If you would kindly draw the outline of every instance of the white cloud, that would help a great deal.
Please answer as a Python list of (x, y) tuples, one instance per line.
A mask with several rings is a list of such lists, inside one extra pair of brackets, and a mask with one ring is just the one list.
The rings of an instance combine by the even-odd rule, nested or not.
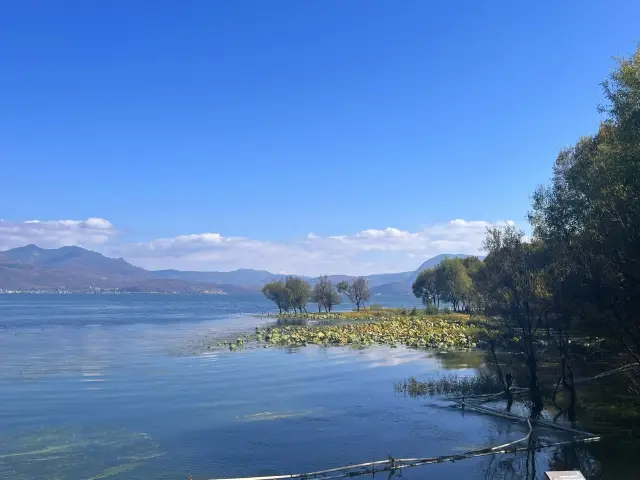
[(456, 253), (479, 254), (487, 227), (514, 224), (510, 221), (488, 222), (456, 219), (444, 224), (433, 225), (418, 231), (412, 232), (390, 227), (382, 229), (367, 229), (356, 233), (322, 236), (312, 233), (301, 239), (284, 242), (271, 242), (239, 237), (225, 237), (216, 233), (208, 233), (160, 239), (123, 246), (123, 256), (133, 262), (147, 268), (170, 268), (204, 270), (230, 270), (238, 268), (254, 268), (280, 272), (307, 274), (313, 275), (326, 273), (365, 274), (411, 270), (427, 259), (441, 253)]
[(5, 249), (32, 243), (48, 248), (66, 245), (80, 245), (100, 251), (111, 256), (123, 257), (132, 263), (150, 269), (173, 268), (187, 270), (231, 270), (239, 268), (265, 269), (274, 272), (309, 274), (364, 274), (413, 270), (425, 260), (441, 253), (456, 253), (479, 254), (487, 227), (513, 224), (512, 221), (491, 222), (456, 219), (447, 223), (432, 225), (414, 232), (391, 227), (380, 229), (366, 229), (359, 232), (324, 236), (312, 233), (303, 238), (277, 242), (241, 237), (227, 237), (219, 233), (202, 233), (155, 239), (136, 243), (117, 242), (116, 237), (117, 231), (109, 221), (99, 218), (91, 218), (83, 221), (66, 220), (58, 221), (0, 222), (0, 248)]
[(31, 220), (20, 222), (15, 222), (0, 220), (0, 251), (33, 243), (44, 248), (55, 248), (68, 245), (75, 245), (93, 248), (105, 244), (109, 239), (118, 233), (110, 222), (101, 218), (89, 218), (85, 220), (57, 220), (51, 221)]

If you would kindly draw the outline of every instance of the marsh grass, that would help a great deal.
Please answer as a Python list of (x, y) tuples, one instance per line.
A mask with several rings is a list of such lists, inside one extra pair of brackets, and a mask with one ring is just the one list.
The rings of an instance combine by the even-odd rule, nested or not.
[(503, 388), (496, 376), (487, 372), (479, 371), (477, 375), (473, 376), (461, 376), (454, 374), (446, 375), (433, 380), (419, 381), (412, 377), (400, 382), (394, 383), (394, 390), (398, 393), (402, 393), (411, 397), (428, 396), (466, 396), (490, 394), (498, 392)]
[(278, 317), (276, 324), (278, 326), (291, 326), (289, 325), (298, 326), (306, 326), (309, 322), (309, 320), (305, 318), (291, 317)]

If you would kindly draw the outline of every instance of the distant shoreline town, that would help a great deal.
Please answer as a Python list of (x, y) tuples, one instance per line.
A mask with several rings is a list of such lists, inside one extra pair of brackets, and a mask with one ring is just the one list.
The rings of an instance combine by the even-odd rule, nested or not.
[(194, 291), (190, 292), (172, 291), (163, 292), (153, 291), (132, 291), (113, 289), (80, 290), (58, 289), (30, 289), (20, 290), (0, 289), (0, 295), (49, 295), (53, 294), (57, 295), (72, 294), (99, 295), (128, 295), (135, 294), (158, 295), (227, 295), (227, 293), (222, 291)]
[[(67, 294), (71, 293), (102, 294), (142, 293), (222, 295), (226, 294), (246, 294), (259, 293), (263, 285), (286, 278), (286, 276), (263, 270), (243, 269), (222, 272), (208, 271), (148, 270), (131, 264), (121, 258), (111, 258), (90, 250), (75, 246), (68, 246), (55, 249), (45, 249), (32, 244), (0, 252), (0, 294), (7, 294)], [(442, 254), (426, 260), (415, 270), (402, 272), (373, 274), (366, 277), (372, 295), (412, 295), (411, 286), (421, 271), (435, 266), (448, 257), (467, 257), (463, 254)], [(330, 275), (326, 277), (335, 284), (352, 281), (355, 277), (347, 275)], [(303, 276), (304, 280), (315, 286), (319, 277)]]

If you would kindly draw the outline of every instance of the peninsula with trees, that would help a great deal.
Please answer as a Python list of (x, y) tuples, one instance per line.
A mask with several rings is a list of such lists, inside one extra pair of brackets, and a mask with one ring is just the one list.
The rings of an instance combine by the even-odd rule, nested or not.
[[(286, 325), (257, 329), (258, 341), (280, 346), (323, 345), (405, 345), (412, 348), (480, 347), (485, 354), (485, 372), (474, 381), (422, 381), (412, 378), (398, 384), (398, 390), (410, 395), (477, 395), (507, 401), (507, 413), (518, 398), (528, 407), (531, 419), (540, 419), (544, 410), (574, 423), (578, 417), (599, 434), (605, 421), (610, 438), (621, 448), (640, 439), (640, 231), (640, 49), (629, 58), (621, 60), (612, 75), (602, 84), (606, 103), (600, 109), (605, 117), (597, 130), (579, 139), (573, 146), (560, 151), (552, 167), (551, 182), (535, 190), (528, 218), (534, 234), (529, 238), (514, 226), (488, 229), (483, 247), (486, 257), (446, 258), (419, 272), (412, 280), (412, 293), (423, 302), (424, 309), (378, 308), (366, 305), (371, 295), (366, 277), (333, 285), (326, 277), (313, 288), (302, 279), (292, 277), (265, 285), (262, 292), (279, 306), (282, 316), (308, 319), (307, 325)], [(334, 312), (344, 293), (352, 303), (354, 311)], [(307, 313), (305, 300), (316, 302), (320, 313)], [(584, 464), (585, 473), (596, 467)]]

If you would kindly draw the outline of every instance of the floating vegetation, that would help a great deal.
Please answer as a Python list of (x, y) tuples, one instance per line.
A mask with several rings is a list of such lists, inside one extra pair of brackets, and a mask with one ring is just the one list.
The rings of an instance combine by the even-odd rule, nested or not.
[[(280, 319), (290, 319), (320, 321), (369, 320), (385, 320), (401, 316), (426, 316), (424, 310), (419, 311), (414, 308), (411, 312), (403, 308), (394, 308), (370, 307), (368, 308), (363, 308), (359, 311), (348, 311), (324, 313), (315, 313), (311, 312), (303, 313), (284, 313), (276, 315)], [(456, 313), (454, 314), (441, 315), (456, 320), (465, 319), (469, 319), (469, 315)]]
[(145, 461), (161, 455), (158, 445), (146, 434), (104, 430), (39, 429), (25, 434), (0, 436), (0, 477), (15, 480), (40, 480), (49, 479), (68, 480), (82, 478), (90, 480), (108, 479), (137, 468)]
[[(339, 324), (295, 326), (289, 325), (261, 328), (256, 328), (257, 341), (272, 345), (291, 347), (312, 344), (327, 346), (343, 346), (348, 345), (357, 346), (384, 345), (394, 347), (402, 345), (414, 348), (469, 348), (475, 346), (480, 328), (470, 322), (468, 315), (449, 315), (440, 317), (424, 316), (392, 315), (383, 310), (384, 315), (377, 315), (367, 321)], [(305, 314), (309, 317), (317, 320), (348, 318), (362, 320), (371, 311), (325, 314)]]

